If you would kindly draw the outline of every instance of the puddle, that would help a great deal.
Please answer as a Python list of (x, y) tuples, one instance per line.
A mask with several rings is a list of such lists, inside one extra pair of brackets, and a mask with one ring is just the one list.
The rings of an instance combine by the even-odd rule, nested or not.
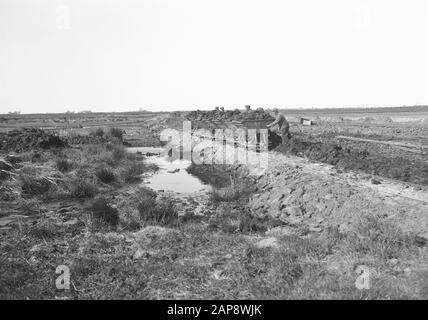
[(166, 152), (164, 148), (156, 147), (129, 147), (128, 149), (127, 147), (128, 152), (135, 153), (149, 154), (150, 155), (154, 154), (158, 154), (163, 156), (166, 155)]
[(160, 169), (153, 174), (144, 177), (142, 184), (156, 191), (162, 190), (168, 192), (172, 192), (182, 194), (190, 194), (205, 193), (211, 189), (211, 186), (204, 183), (196, 177), (187, 172), (186, 169), (191, 165), (191, 161), (182, 159), (177, 159), (173, 160), (166, 155), (164, 149), (160, 148), (136, 148), (127, 148), (131, 152), (140, 152), (143, 154), (160, 154), (147, 157), (144, 161), (148, 164), (155, 164)]

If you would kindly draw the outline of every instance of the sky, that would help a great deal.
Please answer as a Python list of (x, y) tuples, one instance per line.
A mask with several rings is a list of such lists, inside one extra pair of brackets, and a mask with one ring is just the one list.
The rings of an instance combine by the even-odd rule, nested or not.
[(15, 111), (34, 113), (90, 110), (95, 111), (128, 111), (142, 109), (153, 111), (208, 109), (218, 106), (233, 108), (245, 106), (289, 108), (304, 107), (362, 107), (428, 104), (428, 0), (179, 0), (0, 0), (0, 113)]

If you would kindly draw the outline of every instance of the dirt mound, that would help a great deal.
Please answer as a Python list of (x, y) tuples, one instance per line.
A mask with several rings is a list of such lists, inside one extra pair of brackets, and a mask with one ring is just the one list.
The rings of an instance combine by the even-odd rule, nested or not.
[(224, 110), (224, 108), (217, 108), (211, 111), (203, 111), (199, 110), (188, 112), (187, 118), (190, 120), (229, 120), (227, 121), (236, 120), (241, 120), (239, 121), (248, 120), (259, 120), (272, 118), (270, 114), (262, 108), (257, 108), (256, 110), (252, 110), (250, 106), (246, 106), (247, 110), (245, 112), (241, 112), (239, 109), (231, 110)]
[(347, 148), (332, 142), (324, 143), (311, 141), (302, 137), (297, 137), (292, 138), (285, 146), (281, 146), (276, 150), (283, 153), (305, 157), (311, 160), (338, 166), (340, 168), (347, 170), (358, 170), (369, 174), (373, 174), (403, 181), (415, 183), (424, 185), (428, 185), (428, 168), (425, 162), (414, 160), (400, 156), (394, 157), (387, 157), (374, 152), (372, 153), (367, 149)]
[(249, 208), (256, 215), (262, 217), (266, 216), (281, 220), (296, 231), (302, 227), (312, 232), (320, 232), (327, 227), (339, 227), (339, 231), (348, 231), (353, 229), (361, 220), (365, 216), (375, 216), (384, 218), (395, 219), (400, 222), (400, 227), (404, 230), (413, 230), (421, 234), (426, 234), (426, 228), (428, 221), (425, 215), (427, 204), (419, 201), (401, 197), (401, 193), (394, 199), (377, 192), (363, 184), (355, 183), (355, 180), (345, 178), (340, 173), (332, 174), (321, 166), (308, 164), (304, 161), (289, 159), (279, 154), (272, 154), (269, 159), (269, 172), (256, 181), (256, 192), (248, 201)]
[(344, 225), (344, 227), (355, 224), (362, 215), (379, 211), (383, 203), (366, 194), (355, 191), (348, 183), (336, 181), (332, 178), (310, 175), (292, 168), (281, 168), (264, 177), (258, 181), (258, 193), (250, 199), (249, 204), (255, 214), (263, 216), (267, 215), (281, 220), (293, 225), (306, 225), (310, 228)]
[(67, 142), (59, 137), (58, 135), (53, 133), (47, 132), (41, 129), (33, 128), (21, 128), (5, 133), (0, 133), (0, 150), (8, 152), (9, 151), (21, 152), (39, 148), (45, 149), (54, 148), (61, 148), (67, 146)]

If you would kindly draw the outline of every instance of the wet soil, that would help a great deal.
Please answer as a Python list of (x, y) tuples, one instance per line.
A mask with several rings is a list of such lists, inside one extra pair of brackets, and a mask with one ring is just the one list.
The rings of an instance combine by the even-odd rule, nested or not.
[(275, 150), (285, 154), (300, 156), (305, 157), (311, 160), (334, 165), (343, 170), (355, 170), (388, 178), (424, 185), (428, 185), (428, 157), (423, 155), (412, 154), (383, 145), (375, 145), (370, 143), (352, 142), (340, 142), (332, 138), (326, 139), (322, 142), (309, 135), (300, 134), (294, 136), (287, 144), (279, 147)]

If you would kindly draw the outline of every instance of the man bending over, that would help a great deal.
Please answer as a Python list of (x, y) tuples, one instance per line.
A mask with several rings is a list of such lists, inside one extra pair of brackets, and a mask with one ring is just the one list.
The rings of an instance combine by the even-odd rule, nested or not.
[(282, 144), (285, 144), (291, 137), (291, 135), (289, 131), (289, 124), (284, 115), (282, 113), (281, 114), (277, 108), (273, 108), (273, 112), (275, 116), (275, 120), (271, 123), (267, 125), (268, 130), (269, 129), (273, 127), (277, 126), (277, 130), (274, 130), (281, 136), (282, 140)]

